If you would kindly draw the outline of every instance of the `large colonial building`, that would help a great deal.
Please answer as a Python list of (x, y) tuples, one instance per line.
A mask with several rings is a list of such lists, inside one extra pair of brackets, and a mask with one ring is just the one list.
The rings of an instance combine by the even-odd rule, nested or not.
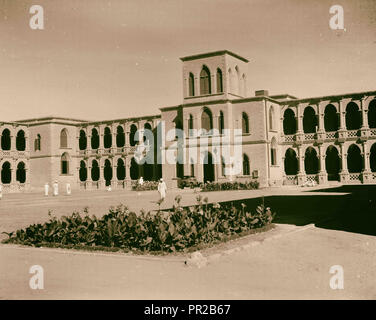
[[(288, 94), (270, 96), (266, 90), (258, 90), (251, 96), (248, 87), (248, 60), (229, 51), (218, 51), (181, 58), (183, 65), (183, 101), (180, 105), (161, 108), (158, 115), (93, 122), (75, 119), (51, 117), (1, 123), (1, 156), (0, 160), (1, 180), (4, 190), (13, 192), (42, 189), (44, 184), (57, 180), (61, 184), (70, 183), (72, 188), (91, 189), (104, 188), (109, 185), (115, 188), (128, 188), (132, 181), (143, 175), (144, 180), (155, 180), (162, 177), (171, 185), (175, 185), (178, 178), (185, 176), (194, 176), (198, 181), (259, 180), (261, 186), (293, 184), (301, 184), (313, 180), (320, 184), (325, 184), (331, 180), (346, 183), (376, 183), (376, 91), (299, 99)], [(241, 129), (242, 144), (241, 154), (234, 160), (240, 162), (241, 172), (227, 174), (226, 168), (231, 165), (220, 156), (218, 161), (215, 147), (226, 129)], [(177, 153), (184, 153), (185, 163), (161, 163), (161, 151), (171, 148), (175, 142)], [(183, 143), (178, 143), (174, 140), (162, 143), (157, 133), (177, 128), (184, 131)], [(152, 145), (154, 163), (139, 164), (135, 159), (138, 153), (147, 153)], [(154, 137), (145, 137), (137, 141), (136, 133), (145, 129), (152, 130)], [(196, 158), (203, 159), (205, 163), (191, 160), (192, 148), (199, 153)], [(205, 151), (197, 148), (203, 139), (209, 143)], [(195, 134), (193, 129), (205, 129), (207, 134)], [(228, 142), (233, 147), (233, 139)]]

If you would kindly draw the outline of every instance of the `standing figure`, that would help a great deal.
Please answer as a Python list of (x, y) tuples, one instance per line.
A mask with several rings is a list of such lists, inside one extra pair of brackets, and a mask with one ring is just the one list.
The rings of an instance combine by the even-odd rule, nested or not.
[(70, 183), (67, 183), (66, 186), (66, 193), (67, 195), (71, 195), (71, 187)]
[(53, 194), (54, 196), (58, 196), (58, 184), (57, 180), (55, 180), (53, 186)]
[(140, 186), (142, 186), (144, 182), (143, 177), (141, 176), (138, 183), (139, 183)]
[(160, 200), (164, 200), (166, 196), (167, 187), (165, 181), (164, 183), (163, 178), (161, 178), (158, 184), (158, 191), (160, 195)]
[(47, 181), (44, 186), (44, 195), (47, 196), (49, 195), (49, 185)]

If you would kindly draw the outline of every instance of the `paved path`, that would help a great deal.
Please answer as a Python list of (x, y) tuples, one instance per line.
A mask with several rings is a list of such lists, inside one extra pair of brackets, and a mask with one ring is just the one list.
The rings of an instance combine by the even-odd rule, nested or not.
[[(339, 231), (312, 228), (299, 232), (285, 234), (281, 237), (241, 251), (216, 259), (203, 268), (185, 266), (181, 257), (149, 259), (112, 254), (100, 254), (77, 252), (56, 249), (32, 248), (20, 248), (12, 246), (0, 246), (0, 298), (5, 299), (376, 299), (376, 237)], [(33, 290), (29, 288), (29, 269), (31, 265), (42, 265), (45, 275), (44, 290)], [(329, 286), (330, 277), (329, 268), (334, 265), (341, 265), (344, 270), (344, 290), (332, 290)]]

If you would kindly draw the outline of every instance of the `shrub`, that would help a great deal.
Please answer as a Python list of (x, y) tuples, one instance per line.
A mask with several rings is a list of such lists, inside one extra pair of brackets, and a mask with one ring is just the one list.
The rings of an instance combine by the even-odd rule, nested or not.
[(203, 183), (197, 181), (196, 178), (192, 177), (189, 177), (187, 176), (178, 180), (178, 188), (185, 189), (183, 188), (188, 187), (192, 189), (195, 188), (202, 187)]
[(189, 207), (180, 206), (181, 197), (177, 195), (172, 211), (142, 212), (138, 215), (122, 205), (115, 208), (110, 208), (109, 213), (100, 218), (89, 216), (86, 209), (83, 215), (75, 211), (71, 216), (63, 216), (58, 219), (50, 215), (50, 220), (43, 224), (35, 224), (8, 234), (8, 238), (2, 242), (9, 243), (15, 243), (34, 246), (51, 245), (66, 247), (103, 247), (154, 252), (159, 251), (171, 252), (185, 250), (192, 247), (217, 241), (222, 241), (232, 235), (241, 234), (250, 230), (264, 227), (270, 224), (275, 214), (269, 209), (260, 204), (253, 213), (242, 203), (237, 207), (231, 204), (222, 205), (218, 203), (209, 204), (207, 198), (197, 197), (197, 204)]
[(132, 190), (137, 191), (158, 190), (158, 181), (144, 181), (142, 185), (139, 184), (138, 181), (134, 181), (136, 182), (132, 182)]
[(258, 189), (259, 187), (259, 182), (255, 180), (251, 181), (243, 182), (225, 182), (221, 183), (215, 182), (209, 182), (202, 185), (201, 190), (204, 191), (213, 191), (234, 190), (249, 190)]

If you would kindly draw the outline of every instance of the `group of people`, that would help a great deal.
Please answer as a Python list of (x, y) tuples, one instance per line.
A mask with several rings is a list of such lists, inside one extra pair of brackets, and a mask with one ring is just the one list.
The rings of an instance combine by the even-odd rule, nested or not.
[[(160, 198), (160, 200), (164, 200), (166, 196), (167, 188), (166, 184), (162, 178), (161, 178), (158, 183), (158, 191)], [(58, 196), (59, 192), (59, 185), (57, 180), (56, 179), (52, 185), (52, 195), (54, 196)], [(50, 185), (47, 181), (44, 186), (44, 194), (45, 196), (49, 196)], [(69, 195), (71, 194), (71, 187), (70, 183), (66, 183), (66, 194)], [(144, 182), (143, 177), (140, 177), (139, 182), (138, 180), (139, 185), (143, 185)], [(2, 195), (3, 187), (0, 183), (0, 200), (2, 199)], [(111, 187), (109, 185), (108, 191), (111, 191)]]
[[(58, 182), (56, 179), (52, 185), (52, 195), (54, 196), (58, 196), (59, 192), (59, 187)], [(49, 196), (49, 189), (50, 187), (48, 182), (46, 182), (44, 186), (44, 194), (45, 196)], [(70, 183), (66, 183), (66, 194), (69, 195), (71, 194), (71, 188)]]

